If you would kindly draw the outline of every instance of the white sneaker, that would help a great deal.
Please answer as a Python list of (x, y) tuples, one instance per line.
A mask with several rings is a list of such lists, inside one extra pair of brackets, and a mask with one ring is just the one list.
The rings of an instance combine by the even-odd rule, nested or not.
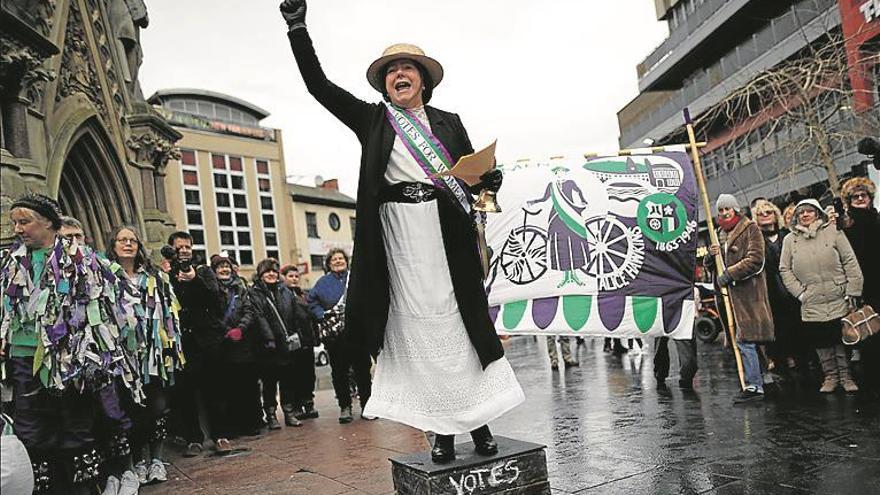
[(141, 484), (146, 484), (147, 482), (148, 467), (144, 460), (140, 460), (134, 467), (134, 473)]
[(105, 488), (102, 492), (102, 495), (118, 495), (119, 490), (120, 486), (120, 482), (119, 479), (112, 475), (110, 475), (107, 480)]
[(161, 460), (157, 459), (153, 459), (148, 471), (147, 478), (147, 483), (159, 482), (163, 482), (167, 481), (167, 472), (164, 464)]
[(125, 471), (122, 476), (118, 493), (118, 495), (138, 495), (140, 483), (136, 474), (131, 471)]

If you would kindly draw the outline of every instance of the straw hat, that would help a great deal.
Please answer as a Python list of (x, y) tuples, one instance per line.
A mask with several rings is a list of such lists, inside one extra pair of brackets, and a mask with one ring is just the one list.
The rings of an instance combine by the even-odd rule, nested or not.
[(443, 69), (440, 63), (434, 59), (426, 56), (423, 50), (415, 45), (404, 43), (399, 43), (390, 46), (383, 51), (382, 55), (370, 65), (367, 71), (366, 76), (371, 86), (381, 93), (385, 94), (385, 75), (380, 73), (385, 66), (391, 62), (398, 59), (410, 59), (421, 65), (427, 72), (433, 82), (434, 88), (439, 84), (443, 77)]

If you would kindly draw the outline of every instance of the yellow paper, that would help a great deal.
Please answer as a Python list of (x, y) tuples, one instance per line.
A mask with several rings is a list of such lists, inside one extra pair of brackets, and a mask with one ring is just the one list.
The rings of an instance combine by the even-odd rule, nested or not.
[(462, 156), (451, 170), (436, 175), (441, 176), (451, 175), (463, 180), (470, 186), (478, 184), (481, 176), (495, 168), (495, 151), (497, 139), (488, 146), (472, 154)]

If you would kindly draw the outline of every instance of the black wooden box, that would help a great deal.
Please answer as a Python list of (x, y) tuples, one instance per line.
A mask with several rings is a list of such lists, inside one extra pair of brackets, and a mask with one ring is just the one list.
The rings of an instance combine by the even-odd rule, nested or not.
[(456, 445), (457, 459), (447, 464), (436, 464), (431, 460), (429, 451), (398, 458), (391, 458), (394, 487), (398, 495), (466, 495), (499, 494), (511, 495), (518, 494), (551, 494), (547, 475), (545, 446), (495, 435), (499, 448), (498, 454), (491, 456), (481, 456), (475, 453), (472, 442)]

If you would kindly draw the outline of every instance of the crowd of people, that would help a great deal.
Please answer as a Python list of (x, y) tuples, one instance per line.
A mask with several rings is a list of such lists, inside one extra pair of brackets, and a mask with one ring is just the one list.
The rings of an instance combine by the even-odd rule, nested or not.
[[(238, 451), (233, 442), (238, 437), (258, 435), (282, 428), (278, 415), (279, 402), (284, 425), (296, 428), (319, 415), (314, 405), (316, 322), (343, 297), (349, 258), (338, 248), (327, 254), (326, 273), (308, 295), (300, 288), (297, 268), (270, 258), (258, 262), (252, 282), (239, 277), (237, 261), (226, 252), (213, 255), (207, 264), (193, 258), (192, 236), (182, 231), (171, 234), (161, 262), (152, 262), (137, 227), (122, 224), (110, 233), (103, 253), (92, 248), (80, 222), (63, 214), (54, 199), (31, 193), (13, 202), (10, 215), (18, 242), (2, 258), (2, 351), (12, 390), (11, 400), (3, 403), (4, 426), (13, 426), (30, 460), (34, 493), (136, 494), (141, 484), (166, 482), (166, 438), (175, 438), (184, 456), (198, 456), (208, 445), (220, 456)], [(340, 410), (339, 423), (352, 422), (352, 393), (360, 399), (361, 412), (370, 398), (372, 359), (365, 350), (351, 347), (341, 340), (326, 343)], [(358, 386), (350, 387), (351, 370)]]
[(832, 206), (823, 208), (817, 199), (804, 199), (782, 210), (770, 201), (760, 198), (753, 201), (749, 219), (733, 195), (721, 194), (716, 202), (719, 243), (710, 246), (710, 255), (704, 259), (705, 267), (715, 273), (715, 257), (721, 256), (722, 269), (715, 282), (729, 293), (736, 330), (736, 343), (741, 357), (745, 386), (734, 402), (741, 403), (764, 399), (765, 385), (779, 379), (811, 379), (811, 368), (817, 364), (822, 376), (819, 392), (831, 393), (840, 388), (849, 394), (861, 390), (852, 373), (854, 362), (863, 368), (861, 386), (877, 392), (880, 375), (880, 338), (867, 339), (854, 346), (845, 346), (842, 339), (843, 318), (864, 306), (880, 307), (880, 264), (871, 250), (880, 238), (880, 218), (873, 204), (877, 187), (866, 177), (854, 177), (844, 183), (841, 190), (843, 211), (839, 212)]

